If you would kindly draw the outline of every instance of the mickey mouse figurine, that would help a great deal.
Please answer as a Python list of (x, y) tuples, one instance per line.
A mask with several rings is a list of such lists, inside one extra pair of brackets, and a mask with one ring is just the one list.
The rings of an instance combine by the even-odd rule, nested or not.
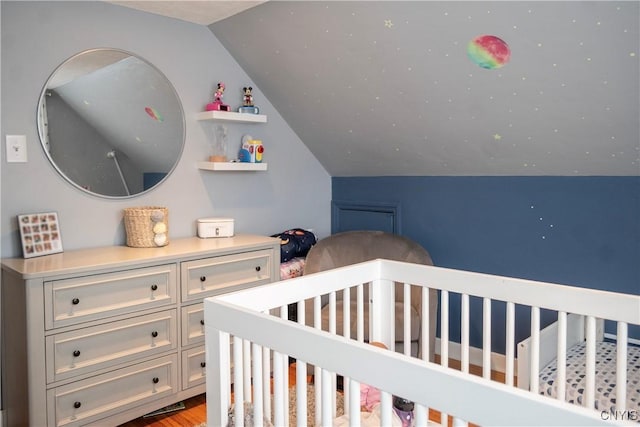
[(251, 107), (254, 106), (253, 104), (252, 87), (243, 87), (243, 106)]
[(253, 102), (252, 87), (243, 87), (243, 101), (242, 106), (238, 108), (238, 112), (242, 113), (259, 114), (259, 107), (254, 106)]
[(216, 110), (219, 111), (230, 111), (230, 107), (222, 102), (223, 95), (226, 87), (222, 81), (217, 84), (217, 88), (214, 94), (214, 102), (207, 104), (206, 109), (208, 111)]

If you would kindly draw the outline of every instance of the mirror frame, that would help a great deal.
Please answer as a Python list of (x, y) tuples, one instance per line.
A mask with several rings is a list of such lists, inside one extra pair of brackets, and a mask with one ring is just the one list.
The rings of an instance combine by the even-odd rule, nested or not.
[[(140, 56), (129, 51), (117, 48), (103, 47), (83, 50), (68, 58), (55, 68), (46, 81), (38, 99), (36, 111), (36, 119), (40, 144), (49, 162), (60, 176), (69, 184), (87, 194), (101, 198), (118, 200), (134, 198), (148, 193), (154, 190), (167, 180), (174, 171), (182, 157), (186, 143), (186, 123), (184, 109), (180, 98), (174, 86), (164, 73), (157, 68), (156, 66)], [(45, 125), (43, 122), (42, 114), (40, 114), (41, 106), (51, 83), (57, 73), (67, 64), (82, 55), (100, 51), (111, 51), (126, 55), (133, 57), (149, 66), (153, 70), (161, 77), (165, 79), (167, 85), (175, 97), (181, 117), (182, 128), (181, 145), (174, 162), (170, 169), (163, 178), (147, 189), (133, 194), (125, 195), (108, 195), (95, 192), (80, 185), (66, 175), (51, 155), (50, 150), (47, 149), (43, 133)], [(118, 164), (117, 169), (121, 170)]]

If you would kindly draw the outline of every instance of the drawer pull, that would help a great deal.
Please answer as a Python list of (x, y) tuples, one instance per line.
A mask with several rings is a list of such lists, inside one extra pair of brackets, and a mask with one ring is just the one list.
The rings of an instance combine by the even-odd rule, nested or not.
[(78, 305), (80, 301), (78, 298), (73, 298), (72, 300), (72, 304), (74, 305)]
[(201, 282), (205, 282), (206, 280), (206, 276), (201, 276), (200, 279)]
[(151, 334), (152, 337), (155, 338), (158, 336), (158, 332), (157, 331), (153, 331)]
[(81, 402), (77, 401), (73, 403), (73, 405), (75, 409), (79, 409), (81, 406)]
[(79, 357), (81, 353), (79, 350), (75, 350), (73, 353), (74, 358), (75, 357)]
[(153, 284), (152, 286), (151, 284), (151, 289), (152, 291), (156, 291), (158, 289), (158, 285), (157, 284)]
[(158, 384), (159, 383), (159, 379), (158, 377), (154, 377), (152, 380), (152, 381), (154, 384)]
[(200, 324), (204, 326), (205, 322), (204, 319), (201, 319), (200, 322)]
[(203, 369), (204, 368), (206, 367), (206, 362), (201, 362), (200, 365)]
[(256, 266), (255, 269), (258, 273), (259, 272), (261, 271), (261, 267), (260, 266)]

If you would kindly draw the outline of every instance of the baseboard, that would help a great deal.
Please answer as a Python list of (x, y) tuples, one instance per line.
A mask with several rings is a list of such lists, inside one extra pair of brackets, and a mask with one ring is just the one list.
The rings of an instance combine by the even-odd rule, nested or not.
[[(491, 369), (501, 373), (506, 373), (506, 356), (499, 353), (491, 352)], [(474, 347), (469, 347), (469, 363), (481, 367), (483, 364), (483, 354), (482, 349)], [(462, 357), (461, 356), (461, 344), (453, 342), (449, 342), (449, 358), (454, 360), (461, 361)], [(436, 354), (440, 355), (440, 350), (441, 346), (439, 338), (436, 338), (435, 351)], [(518, 369), (514, 359), (514, 370)]]
[[(616, 334), (608, 333), (604, 333), (604, 337), (613, 341), (617, 341), (617, 336)], [(640, 339), (632, 338), (628, 338), (627, 341), (630, 344), (636, 345), (640, 346)]]

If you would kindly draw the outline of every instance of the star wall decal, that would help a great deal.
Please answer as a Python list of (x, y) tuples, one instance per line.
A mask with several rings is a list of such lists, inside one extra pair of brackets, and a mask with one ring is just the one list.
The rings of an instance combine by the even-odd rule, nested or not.
[(494, 140), (501, 140), (502, 138), (502, 136), (501, 135), (496, 133), (496, 134), (493, 135)]
[(391, 28), (393, 27), (393, 23), (390, 19), (384, 21), (384, 24), (386, 28)]

